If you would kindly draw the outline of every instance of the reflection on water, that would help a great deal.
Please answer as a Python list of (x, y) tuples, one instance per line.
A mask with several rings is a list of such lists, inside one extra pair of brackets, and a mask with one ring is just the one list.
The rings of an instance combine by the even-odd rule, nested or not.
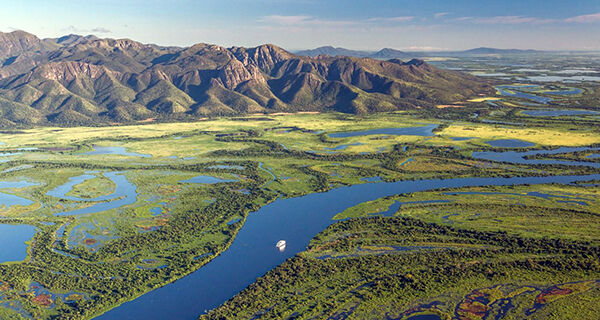
[[(0, 192), (0, 207), (3, 206), (7, 208), (14, 205), (27, 206), (33, 204), (34, 202), (28, 199), (23, 198), (15, 195), (2, 192)], [(0, 181), (0, 190), (5, 189), (20, 188), (24, 188), (37, 185), (38, 184), (30, 182), (24, 181), (16, 181), (14, 182)]]
[(331, 138), (342, 138), (359, 136), (374, 135), (378, 134), (395, 135), (425, 136), (433, 136), (433, 130), (439, 126), (436, 124), (431, 124), (426, 126), (413, 127), (393, 128), (387, 128), (367, 130), (360, 131), (342, 132), (328, 134)]
[[(69, 199), (75, 199), (78, 201), (104, 201), (85, 208), (69, 211), (57, 213), (56, 216), (68, 216), (84, 214), (89, 214), (119, 208), (123, 206), (133, 204), (137, 198), (137, 189), (135, 185), (129, 182), (122, 172), (108, 172), (103, 175), (110, 179), (116, 186), (115, 190), (112, 194), (98, 197), (93, 199), (85, 199), (67, 196), (64, 194), (70, 191), (73, 185), (71, 180), (64, 185), (52, 190), (50, 195), (58, 198)], [(80, 176), (76, 177), (76, 180), (85, 179)]]
[(128, 152), (124, 147), (106, 146), (93, 146), (93, 150), (82, 154), (85, 155), (114, 155), (133, 156), (138, 157), (149, 158), (153, 156), (149, 154), (143, 154), (132, 152)]
[(34, 226), (26, 225), (18, 225), (0, 224), (0, 263), (12, 261), (20, 261), (26, 258), (27, 252), (27, 244), (24, 242), (31, 240), (35, 233), (36, 229)]
[(558, 109), (548, 109), (544, 110), (525, 110), (520, 113), (531, 116), (565, 116), (586, 115), (594, 115), (599, 114), (599, 112), (588, 110), (578, 110)]

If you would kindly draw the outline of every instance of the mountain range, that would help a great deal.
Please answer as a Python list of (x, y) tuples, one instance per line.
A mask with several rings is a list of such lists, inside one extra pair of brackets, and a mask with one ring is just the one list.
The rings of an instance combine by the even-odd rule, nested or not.
[(267, 44), (252, 48), (234, 47), (229, 48), (208, 44), (196, 44), (189, 47), (165, 47), (142, 43), (127, 39), (103, 39), (92, 36), (69, 35), (53, 39), (41, 39), (22, 30), (9, 33), (0, 33), (0, 127), (44, 125), (92, 125), (116, 123), (129, 123), (148, 119), (169, 120), (193, 119), (201, 117), (255, 113), (311, 111), (336, 111), (359, 114), (382, 111), (422, 108), (430, 108), (438, 104), (450, 103), (492, 90), (491, 86), (484, 81), (468, 74), (436, 68), (418, 59), (403, 61), (395, 58), (387, 60), (384, 51), (381, 59), (323, 55), (314, 57), (296, 55), (274, 45)]
[(453, 57), (480, 55), (501, 55), (524, 54), (540, 53), (544, 51), (515, 49), (503, 49), (483, 47), (460, 51), (402, 51), (390, 48), (384, 48), (378, 51), (369, 51), (353, 50), (339, 47), (327, 46), (323, 46), (314, 49), (295, 51), (296, 55), (315, 57), (320, 55), (339, 56), (349, 56), (362, 58), (385, 59), (406, 59), (430, 57)]

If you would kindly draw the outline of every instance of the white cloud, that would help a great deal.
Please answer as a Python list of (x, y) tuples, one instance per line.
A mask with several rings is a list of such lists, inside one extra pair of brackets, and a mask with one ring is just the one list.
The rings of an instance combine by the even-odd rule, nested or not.
[(263, 16), (259, 21), (265, 23), (283, 25), (296, 25), (304, 23), (313, 20), (310, 16), (300, 15), (291, 16), (275, 15)]
[(72, 33), (95, 33), (100, 34), (107, 33), (111, 33), (112, 31), (106, 28), (102, 27), (98, 27), (90, 29), (79, 28), (72, 25), (62, 29), (62, 31)]
[(378, 17), (370, 18), (362, 21), (369, 22), (384, 22), (388, 23), (393, 22), (406, 22), (414, 20), (414, 16), (399, 16), (395, 17)]
[(600, 11), (599, 13), (584, 15), (577, 16), (565, 19), (565, 22), (574, 23), (587, 23), (600, 22)]
[(457, 22), (463, 21), (467, 21), (475, 19), (472, 17), (467, 16), (465, 17), (459, 17), (454, 19), (454, 21), (459, 21)]
[(260, 23), (277, 26), (294, 27), (350, 27), (369, 26), (383, 24), (395, 24), (407, 22), (414, 20), (413, 16), (378, 17), (374, 17), (360, 20), (344, 20), (322, 19), (305, 15), (291, 15), (287, 16), (283, 15), (270, 15), (262, 17), (258, 20)]
[(458, 21), (467, 21), (484, 24), (544, 24), (554, 22), (558, 20), (550, 19), (545, 19), (536, 17), (518, 16), (496, 16), (492, 17), (461, 17), (453, 20)]
[(438, 19), (445, 16), (450, 14), (450, 12), (438, 12), (440, 13), (435, 13), (434, 16), (434, 18)]
[(102, 27), (97, 27), (90, 30), (90, 31), (94, 33), (111, 33), (112, 31), (106, 28)]

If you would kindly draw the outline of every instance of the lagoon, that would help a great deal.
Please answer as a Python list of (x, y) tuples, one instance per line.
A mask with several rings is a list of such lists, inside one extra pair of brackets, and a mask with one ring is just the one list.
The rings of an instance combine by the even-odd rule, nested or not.
[(85, 155), (113, 155), (134, 156), (136, 157), (149, 158), (153, 156), (149, 154), (143, 154), (132, 152), (128, 152), (124, 147), (106, 146), (93, 146), (93, 150), (82, 154)]
[(558, 109), (547, 109), (543, 110), (525, 110), (520, 113), (531, 116), (537, 116), (541, 117), (548, 116), (566, 116), (589, 115), (596, 115), (600, 113), (596, 111), (586, 110), (580, 110)]
[[(35, 203), (31, 200), (14, 195), (8, 193), (0, 192), (0, 206), (8, 207), (16, 205), (27, 206)], [(17, 188), (24, 188), (36, 185), (38, 184), (26, 181), (18, 181), (12, 182), (4, 181), (0, 181), (0, 190), (4, 189)]]
[(359, 131), (341, 132), (328, 134), (330, 138), (343, 138), (359, 136), (374, 135), (384, 134), (387, 135), (397, 135), (420, 136), (434, 136), (433, 130), (440, 126), (437, 124), (432, 124), (425, 126), (412, 127), (392, 128), (386, 128), (367, 130)]
[(31, 240), (35, 234), (36, 228), (30, 225), (20, 225), (0, 224), (0, 263), (17, 261), (21, 261), (25, 259), (27, 255), (27, 244), (24, 242)]

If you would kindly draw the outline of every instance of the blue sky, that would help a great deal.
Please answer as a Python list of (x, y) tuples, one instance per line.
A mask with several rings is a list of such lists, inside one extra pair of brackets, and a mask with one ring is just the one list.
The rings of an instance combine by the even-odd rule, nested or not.
[(82, 34), (94, 34), (101, 37), (129, 38), (147, 43), (184, 46), (200, 42), (213, 43), (225, 46), (253, 46), (265, 43), (273, 43), (288, 49), (300, 49), (328, 45), (359, 49), (373, 50), (388, 47), (404, 50), (456, 50), (484, 46), (504, 48), (527, 48), (553, 50), (600, 50), (600, 0), (509, 0), (501, 1), (479, 0), (363, 0), (194, 0), (45, 0), (1, 1), (0, 31), (24, 30), (42, 37), (55, 37), (71, 33)]

